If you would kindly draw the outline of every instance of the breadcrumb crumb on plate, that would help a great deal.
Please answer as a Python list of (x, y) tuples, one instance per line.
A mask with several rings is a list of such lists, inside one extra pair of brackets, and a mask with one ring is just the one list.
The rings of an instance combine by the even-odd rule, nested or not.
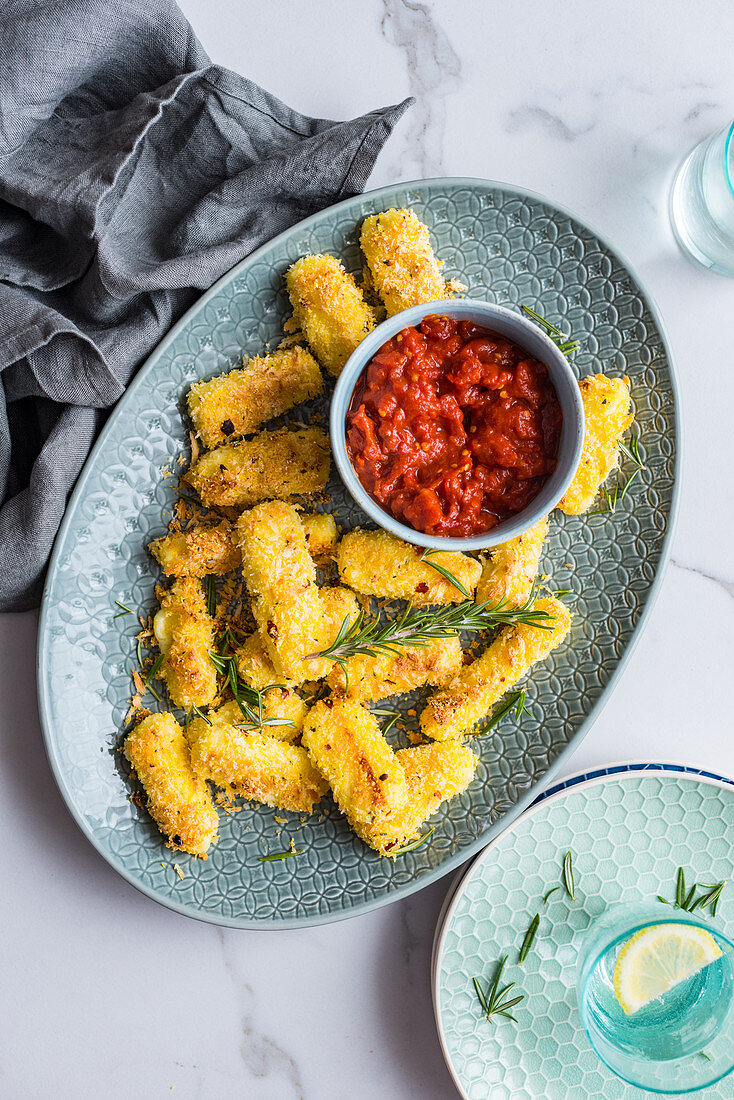
[(480, 721), (487, 717), (495, 703), (523, 677), (536, 662), (543, 659), (564, 640), (570, 628), (571, 616), (566, 607), (554, 597), (538, 599), (533, 606), (552, 615), (551, 630), (521, 623), (504, 627), (480, 657), (464, 667), (448, 687), (429, 697), (420, 718), (421, 728), (425, 735), (436, 740), (462, 737)]
[(359, 528), (346, 533), (340, 541), (337, 550), (337, 560), (341, 581), (362, 594), (409, 600), (416, 606), (461, 602), (467, 597), (430, 564), (435, 563), (452, 573), (468, 592), (473, 593), (481, 575), (482, 567), (478, 561), (459, 552), (439, 551), (425, 557), (422, 548), (411, 545), (385, 531), (363, 530)]
[(145, 718), (128, 733), (122, 748), (147, 795), (147, 808), (158, 827), (168, 839), (168, 847), (206, 859), (208, 850), (217, 835), (218, 817), (207, 785), (192, 769), (188, 745), (184, 732), (171, 713), (165, 712)]
[(287, 428), (272, 432), (262, 432), (243, 442), (219, 447), (202, 455), (185, 477), (205, 504), (219, 506), (248, 506), (267, 499), (314, 494), (322, 491), (327, 484), (330, 465), (330, 450), (328, 438), (321, 428), (311, 427), (298, 430)]
[(590, 508), (601, 486), (619, 462), (619, 440), (624, 431), (630, 426), (634, 419), (631, 409), (631, 398), (628, 378), (611, 378), (601, 374), (579, 380), (579, 384), (584, 408), (585, 422), (584, 442), (580, 462), (570, 486), (557, 507), (566, 514), (573, 515), (584, 513)]
[(257, 357), (246, 360), (243, 367), (194, 384), (189, 391), (187, 402), (189, 414), (200, 438), (207, 448), (213, 448), (255, 431), (268, 421), (297, 405), (319, 395), (324, 387), (318, 363), (305, 348), (295, 346), (289, 349), (280, 349), (264, 357)]

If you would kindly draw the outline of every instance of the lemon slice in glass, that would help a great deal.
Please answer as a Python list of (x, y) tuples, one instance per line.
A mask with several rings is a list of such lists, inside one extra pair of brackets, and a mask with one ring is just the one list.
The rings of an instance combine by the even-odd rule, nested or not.
[(623, 945), (614, 968), (613, 985), (616, 998), (626, 1014), (632, 1014), (719, 958), (723, 953), (710, 932), (692, 925), (667, 923), (649, 926), (640, 930)]

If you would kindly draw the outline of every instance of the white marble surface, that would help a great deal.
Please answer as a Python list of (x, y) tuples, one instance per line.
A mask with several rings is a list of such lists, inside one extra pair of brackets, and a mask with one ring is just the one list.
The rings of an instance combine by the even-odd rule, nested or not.
[[(183, 7), (213, 58), (252, 77), (303, 112), (340, 119), (413, 94), (419, 101), (399, 126), (375, 168), (371, 185), (431, 175), (477, 175), (513, 182), (554, 198), (597, 226), (631, 259), (662, 308), (678, 367), (686, 435), (683, 496), (671, 567), (636, 654), (588, 738), (578, 749), (567, 770), (633, 757), (680, 759), (734, 774), (734, 723), (729, 699), (734, 655), (734, 509), (731, 410), (734, 405), (734, 284), (690, 265), (677, 253), (665, 218), (666, 193), (673, 167), (696, 141), (734, 116), (734, 10), (728, 0), (710, 0), (695, 11), (686, 0), (568, 0), (567, 4), (473, 0), (355, 0), (212, 4), (210, 0), (184, 0)], [(96, 855), (68, 816), (49, 774), (35, 710), (34, 654), (36, 615), (0, 619), (1, 832), (3, 851), (0, 1003), (4, 1005), (0, 1095), (11, 1100), (238, 1096), (254, 1100), (406, 1098), (449, 1100), (456, 1095), (436, 1042), (430, 999), (428, 965), (432, 932), (447, 880), (380, 911), (338, 925), (280, 934), (224, 931), (171, 914), (132, 890)]]

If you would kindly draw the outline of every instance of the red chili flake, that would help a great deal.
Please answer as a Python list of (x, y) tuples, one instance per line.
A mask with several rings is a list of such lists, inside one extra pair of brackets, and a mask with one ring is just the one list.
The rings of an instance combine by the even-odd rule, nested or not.
[(429, 591), (429, 587), (428, 583), (424, 582), (419, 582), (415, 587), (415, 592), (424, 594)]

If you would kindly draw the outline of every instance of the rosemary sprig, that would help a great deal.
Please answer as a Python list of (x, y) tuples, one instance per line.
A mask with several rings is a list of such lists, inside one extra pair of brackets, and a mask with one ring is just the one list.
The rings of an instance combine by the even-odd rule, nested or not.
[(527, 956), (531, 948), (540, 923), (540, 914), (536, 913), (531, 922), (525, 934), (518, 956), (518, 964), (522, 964)]
[(545, 905), (553, 894), (561, 890), (561, 886), (555, 886), (546, 892), (546, 893), (543, 897), (543, 904)]
[(546, 333), (552, 341), (567, 358), (576, 351), (577, 351), (581, 342), (577, 339), (568, 340), (558, 328), (531, 308), (523, 304), (521, 308), (534, 322), (544, 329)]
[(433, 826), (418, 838), (396, 849), (390, 851), (390, 856), (402, 855), (414, 850), (426, 843), (435, 830), (435, 826)]
[(214, 576), (210, 575), (207, 582), (207, 609), (208, 613), (212, 618), (215, 614), (216, 610), (216, 592)]
[(429, 565), (462, 594), (468, 600), (472, 599), (472, 594), (454, 574), (444, 566), (432, 560), (432, 556), (440, 552), (438, 549), (426, 549), (422, 554), (420, 560)]
[(487, 721), (481, 728), (476, 736), (483, 736), (496, 726), (506, 715), (514, 709), (516, 721), (519, 719), (525, 708), (526, 693), (524, 689), (520, 689), (509, 694), (503, 703), (498, 706)]
[(305, 850), (300, 850), (292, 848), (285, 851), (266, 855), (258, 858), (258, 862), (269, 862), (282, 861), (289, 858), (303, 854), (304, 854)]
[(378, 619), (366, 620), (363, 609), (353, 623), (346, 616), (332, 645), (322, 651), (305, 655), (303, 659), (331, 658), (339, 663), (358, 653), (376, 656), (381, 652), (398, 653), (401, 647), (427, 645), (431, 640), (450, 636), (457, 631), (478, 631), (494, 625), (524, 623), (543, 629), (552, 629), (553, 616), (533, 607), (537, 592), (537, 585), (524, 605), (514, 608), (505, 598), (494, 605), (487, 601), (479, 604), (469, 601), (433, 608), (414, 607), (410, 603), (396, 620), (382, 622)]
[(516, 1018), (509, 1010), (525, 998), (523, 994), (507, 999), (507, 992), (517, 984), (512, 982), (500, 988), (499, 984), (508, 956), (506, 955), (500, 960), (492, 980), (488, 985), (486, 991), (482, 990), (481, 983), (477, 977), (473, 978), (473, 985), (479, 1001), (488, 1021), (493, 1016), (500, 1015), (517, 1022)]
[(568, 851), (564, 857), (563, 868), (563, 885), (569, 897), (575, 901), (575, 883), (573, 865), (573, 859), (572, 852)]
[(617, 505), (622, 502), (635, 479), (645, 467), (645, 463), (641, 458), (639, 452), (639, 434), (635, 433), (630, 438), (629, 446), (620, 440), (618, 444), (620, 452), (635, 465), (635, 468), (624, 483), (617, 482), (611, 491), (603, 486), (601, 490), (601, 504), (599, 508), (587, 514), (591, 516), (613, 513), (616, 509)]
[(238, 675), (236, 652), (224, 652), (236, 648), (228, 629), (224, 634), (219, 651), (209, 651), (210, 658), (215, 668), (224, 681), (224, 686), (229, 687), (245, 721), (243, 728), (258, 728), (266, 724), (286, 724), (269, 721), (265, 723), (263, 719), (263, 695), (269, 688), (283, 685), (269, 685), (261, 690), (255, 689), (243, 682)]
[(192, 705), (187, 714), (187, 726), (192, 714), (203, 720), (207, 725), (211, 726), (212, 724), (211, 720), (202, 711), (197, 705), (193, 704)]
[(123, 617), (133, 613), (131, 609), (119, 601), (115, 599), (114, 604), (122, 609), (113, 616), (113, 620), (119, 617)]
[[(675, 901), (671, 902), (661, 895), (656, 895), (657, 899), (665, 904), (669, 904), (688, 912), (693, 912), (698, 909), (704, 909), (709, 908), (712, 916), (716, 916), (719, 902), (727, 880), (712, 884), (703, 884), (695, 883), (688, 889), (686, 882), (684, 868), (679, 866), (676, 877)], [(704, 891), (696, 897), (696, 890)]]

